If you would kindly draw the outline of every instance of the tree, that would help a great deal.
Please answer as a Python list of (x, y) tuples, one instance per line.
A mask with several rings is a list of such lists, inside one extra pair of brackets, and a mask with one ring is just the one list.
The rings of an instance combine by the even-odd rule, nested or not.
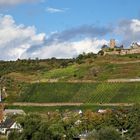
[(64, 60), (63, 61), (60, 65), (63, 69), (64, 68), (68, 66), (68, 62)]
[(140, 140), (140, 128), (139, 123), (136, 127), (135, 125), (134, 134), (133, 138), (134, 137), (133, 139), (136, 140)]
[(26, 115), (25, 118), (20, 119), (20, 124), (22, 125), (23, 129), (23, 131), (21, 135), (21, 139), (33, 140), (37, 140), (35, 139), (35, 135), (38, 135), (36, 133), (39, 131), (41, 120), (39, 116), (35, 114), (30, 114), (32, 115)]
[(140, 105), (136, 104), (138, 105), (134, 105), (134, 106), (130, 108), (128, 115), (129, 120), (127, 121), (128, 133), (129, 137), (135, 140), (139, 140), (140, 134), (140, 128), (139, 124), (140, 120)]
[(20, 140), (20, 136), (21, 134), (20, 133), (16, 131), (13, 131), (9, 133), (8, 136), (8, 140)]
[[(49, 127), (48, 122), (46, 122), (42, 121), (40, 124), (39, 130), (37, 134), (36, 133), (37, 138), (39, 138), (36, 140), (46, 140), (51, 139), (51, 133), (48, 129)], [(37, 135), (38, 135), (39, 136), (37, 136)]]
[(102, 50), (101, 49), (98, 53), (98, 55), (104, 56), (102, 55), (104, 55), (104, 51)]
[(103, 129), (99, 130), (98, 135), (98, 140), (122, 140), (120, 133), (118, 131), (117, 132), (115, 128), (111, 127), (104, 127), (106, 128), (101, 128)]
[(53, 124), (47, 129), (50, 131), (52, 140), (61, 140), (65, 135), (65, 131), (62, 125), (63, 124), (58, 123), (57, 124)]
[(109, 46), (104, 44), (101, 48), (104, 49), (109, 48)]
[(95, 130), (94, 130), (87, 136), (87, 140), (98, 140), (98, 132)]

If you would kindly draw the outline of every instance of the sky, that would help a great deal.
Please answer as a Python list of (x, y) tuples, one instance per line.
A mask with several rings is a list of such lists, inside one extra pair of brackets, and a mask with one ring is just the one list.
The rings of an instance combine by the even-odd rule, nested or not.
[(116, 39), (118, 46), (124, 44), (125, 47), (129, 47), (132, 42), (136, 42), (140, 43), (140, 0), (7, 0), (0, 0), (0, 60), (10, 60), (34, 58), (38, 58), (42, 59), (55, 57), (58, 58), (71, 58), (75, 57), (81, 53), (86, 52), (86, 53), (91, 52), (96, 53), (100, 50), (102, 45), (108, 44), (110, 39), (112, 38)]

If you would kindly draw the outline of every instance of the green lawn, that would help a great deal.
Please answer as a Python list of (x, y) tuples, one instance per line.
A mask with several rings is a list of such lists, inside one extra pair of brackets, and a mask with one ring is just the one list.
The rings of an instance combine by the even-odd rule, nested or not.
[[(129, 78), (136, 78), (140, 77), (140, 70), (139, 72), (140, 67), (140, 63), (132, 63), (122, 64), (118, 64), (118, 62), (127, 62), (135, 60), (135, 59), (134, 58), (130, 58), (126, 56), (106, 56), (102, 57), (99, 57), (96, 59), (95, 60), (90, 58), (90, 59), (85, 60), (83, 63), (79, 64), (74, 63), (70, 64), (65, 67), (55, 66), (53, 68), (47, 68), (48, 66), (47, 61), (43, 63), (45, 63), (42, 67), (42, 62), (39, 63), (41, 63), (40, 70), (32, 71), (35, 69), (32, 70), (27, 67), (29, 67), (28, 65), (23, 67), (24, 69), (28, 69), (27, 71), (23, 70), (21, 71), (17, 70), (9, 72), (6, 76), (14, 80), (21, 82), (31, 82), (40, 80), (41, 81), (46, 81), (49, 79), (57, 79), (58, 81), (62, 81), (81, 80), (86, 80), (103, 81), (109, 79)], [(55, 63), (53, 61), (51, 65), (50, 63), (50, 67)], [(15, 64), (11, 64), (13, 68)], [(7, 67), (10, 66), (5, 64)], [(138, 57), (136, 60), (139, 60)], [(4, 68), (0, 65), (2, 68), (0, 69)], [(17, 65), (16, 68), (18, 68)], [(31, 66), (35, 66), (33, 65), (32, 65)]]
[[(69, 66), (65, 68), (61, 68), (52, 70), (45, 72), (44, 73), (43, 78), (52, 79), (57, 79), (62, 81), (69, 80), (76, 80), (80, 79), (87, 80), (92, 80), (103, 81), (109, 79), (129, 78), (136, 78), (140, 77), (140, 70), (139, 72), (140, 67), (140, 63), (136, 63), (132, 64), (133, 63), (123, 64), (119, 64), (104, 62), (100, 62), (100, 64), (97, 60), (97, 62), (93, 62), (92, 64), (85, 63), (80, 65), (75, 65)], [(95, 75), (95, 71), (97, 71), (96, 73), (96, 77)]]
[(97, 106), (90, 104), (84, 104), (86, 105), (76, 106), (61, 106), (57, 107), (59, 106), (47, 107), (41, 107), (25, 106), (8, 106), (5, 108), (10, 109), (21, 109), (25, 111), (27, 113), (36, 113), (34, 112), (40, 113), (44, 113), (44, 114), (50, 111), (54, 111), (58, 110), (63, 112), (64, 111), (68, 110), (72, 111), (81, 110), (85, 111), (86, 110), (98, 111), (100, 109), (113, 109), (120, 108), (122, 107), (103, 106)]
[(62, 80), (66, 81), (64, 80), (80, 79), (84, 78), (84, 77), (87, 73), (90, 67), (92, 67), (92, 65), (88, 66), (90, 65), (85, 64), (81, 65), (75, 65), (77, 64), (73, 65), (72, 65), (65, 68), (60, 68), (45, 72), (43, 76), (44, 78), (51, 79), (57, 79)]
[(64, 68), (55, 69), (45, 73), (44, 76), (49, 79), (58, 78), (62, 77), (63, 78), (70, 77), (74, 75), (72, 74), (76, 71), (76, 67), (77, 66), (74, 65)]
[(136, 63), (132, 64), (106, 64), (102, 65), (102, 71), (103, 72), (99, 73), (98, 78), (98, 80), (115, 79), (124, 78), (136, 78), (140, 77), (140, 70), (139, 72), (140, 67), (140, 63)]

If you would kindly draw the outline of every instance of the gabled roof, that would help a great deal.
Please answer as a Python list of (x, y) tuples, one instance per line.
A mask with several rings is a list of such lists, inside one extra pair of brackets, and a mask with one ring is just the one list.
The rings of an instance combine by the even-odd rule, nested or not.
[(15, 123), (14, 120), (10, 119), (11, 118), (6, 118), (6, 120), (0, 124), (0, 128), (9, 128)]
[(137, 42), (133, 42), (135, 43), (132, 43), (132, 48), (136, 46), (136, 47), (140, 47), (140, 46)]
[(26, 113), (22, 110), (18, 109), (5, 109), (4, 112), (5, 115), (10, 114), (15, 114), (13, 115), (18, 114), (22, 114), (20, 115), (24, 114), (23, 115)]
[(108, 45), (104, 45), (103, 44), (102, 49), (109, 48), (109, 46)]

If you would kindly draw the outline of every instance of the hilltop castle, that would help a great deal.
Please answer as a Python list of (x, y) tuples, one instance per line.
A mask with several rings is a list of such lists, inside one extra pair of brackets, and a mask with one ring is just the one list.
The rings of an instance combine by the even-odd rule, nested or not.
[(121, 55), (132, 54), (136, 54), (140, 53), (140, 45), (137, 43), (131, 43), (133, 44), (129, 47), (131, 48), (125, 49), (123, 45), (119, 46), (121, 47), (116, 46), (116, 42), (115, 39), (111, 39), (110, 42), (109, 47), (108, 45), (104, 45), (102, 46), (102, 50), (101, 50), (104, 56), (105, 55), (115, 55), (113, 54), (117, 55)]

